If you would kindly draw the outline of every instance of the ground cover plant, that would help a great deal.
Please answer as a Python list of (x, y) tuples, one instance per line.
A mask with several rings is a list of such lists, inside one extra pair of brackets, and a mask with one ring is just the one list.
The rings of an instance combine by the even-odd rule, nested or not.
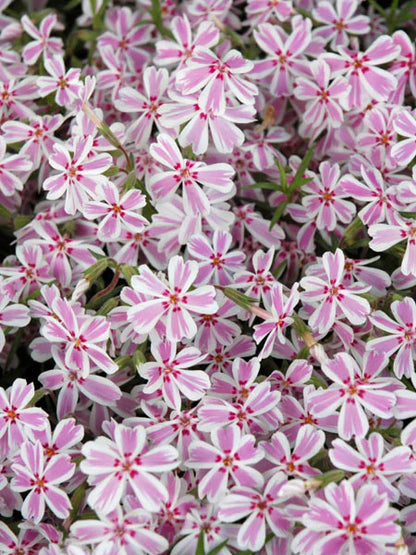
[(356, 0), (139, 0), (133, 1), (76, 0), (66, 3), (0, 0), (0, 555), (97, 555), (404, 554), (416, 552), (416, 307), (416, 2), (395, 0), (384, 5)]

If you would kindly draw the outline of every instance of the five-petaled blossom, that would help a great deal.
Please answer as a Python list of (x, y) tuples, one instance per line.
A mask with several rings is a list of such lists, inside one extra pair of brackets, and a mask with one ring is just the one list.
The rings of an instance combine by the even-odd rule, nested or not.
[(319, 389), (311, 395), (311, 408), (313, 415), (322, 417), (332, 415), (336, 409), (340, 407), (338, 423), (338, 432), (340, 437), (348, 441), (354, 436), (360, 438), (364, 437), (370, 428), (367, 414), (372, 414), (385, 419), (390, 418), (396, 401), (395, 395), (391, 390), (392, 383), (391, 379), (378, 376), (386, 366), (388, 361), (383, 354), (373, 351), (366, 354), (361, 368), (352, 356), (346, 353), (337, 353), (333, 359), (328, 361), (322, 365), (323, 372), (333, 383), (326, 389)]
[[(271, 354), (275, 342), (285, 343), (286, 339), (282, 331), (294, 322), (290, 315), (294, 312), (294, 308), (299, 301), (298, 284), (294, 284), (291, 289), (288, 298), (283, 292), (283, 287), (281, 283), (277, 283), (272, 285), (270, 292), (268, 294), (268, 301), (266, 305), (270, 312), (264, 311), (264, 315), (260, 314), (266, 321), (255, 326), (255, 330), (253, 336), (256, 342), (260, 343), (266, 336), (267, 338), (260, 354), (258, 358), (266, 358)], [(256, 314), (254, 306), (252, 314)]]
[(20, 448), (21, 463), (12, 464), (12, 469), (15, 474), (11, 484), (14, 490), (20, 492), (30, 490), (24, 501), (21, 511), (23, 516), (39, 523), (45, 513), (45, 503), (57, 517), (63, 519), (68, 516), (71, 505), (68, 495), (56, 485), (71, 479), (75, 469), (75, 464), (71, 463), (68, 455), (61, 454), (53, 456), (47, 459), (40, 441), (33, 443), (26, 441)]
[(200, 370), (187, 370), (196, 365), (206, 357), (195, 347), (186, 347), (177, 354), (177, 344), (167, 340), (157, 344), (152, 342), (151, 351), (155, 361), (142, 364), (138, 367), (139, 375), (148, 380), (143, 392), (150, 394), (161, 389), (164, 400), (169, 407), (180, 410), (182, 402), (181, 397), (194, 401), (199, 400), (210, 387), (210, 380), (207, 374)]
[(143, 507), (152, 512), (159, 510), (162, 502), (167, 500), (168, 496), (166, 488), (154, 474), (173, 469), (178, 465), (176, 448), (169, 445), (161, 445), (148, 449), (146, 439), (146, 430), (141, 426), (130, 428), (112, 421), (110, 430), (111, 438), (100, 436), (93, 441), (87, 442), (82, 448), (82, 452), (85, 458), (80, 465), (81, 471), (86, 474), (90, 483), (94, 486), (88, 497), (88, 503), (95, 510), (106, 515), (116, 508), (126, 492), (127, 485), (131, 488)]
[(189, 447), (189, 458), (186, 463), (188, 467), (199, 470), (206, 470), (200, 480), (198, 487), (198, 494), (201, 499), (207, 496), (208, 501), (212, 502), (219, 501), (227, 491), (230, 477), (236, 484), (251, 487), (257, 487), (262, 486), (264, 480), (262, 474), (252, 466), (259, 462), (264, 456), (263, 450), (255, 445), (255, 437), (250, 434), (243, 435), (240, 429), (236, 424), (227, 427), (214, 430), (211, 434), (211, 443), (198, 440), (192, 442)]
[(313, 555), (327, 553), (386, 553), (400, 537), (400, 526), (395, 522), (399, 517), (398, 510), (390, 508), (386, 494), (380, 495), (375, 485), (364, 485), (355, 493), (350, 482), (345, 480), (339, 485), (332, 483), (327, 486), (324, 491), (324, 498), (313, 498), (300, 520), (305, 527), (295, 538), (292, 544), (293, 552), (305, 555)]
[(147, 295), (150, 299), (128, 309), (128, 319), (133, 323), (135, 330), (139, 333), (149, 333), (162, 318), (165, 323), (167, 338), (174, 342), (187, 338), (191, 339), (197, 332), (197, 328), (191, 313), (204, 314), (214, 314), (218, 309), (214, 287), (208, 285), (189, 290), (198, 275), (198, 264), (194, 261), (184, 261), (182, 257), (176, 256), (170, 260), (168, 267), (168, 280), (161, 276), (156, 276), (145, 264), (139, 267), (140, 275), (132, 277), (131, 284), (135, 292)]
[(313, 329), (317, 329), (321, 333), (327, 333), (331, 328), (339, 315), (345, 316), (349, 322), (355, 325), (363, 324), (371, 310), (367, 300), (358, 295), (367, 292), (371, 287), (362, 285), (358, 282), (347, 286), (342, 283), (345, 264), (345, 257), (343, 251), (338, 248), (335, 253), (325, 252), (321, 259), (326, 276), (326, 280), (312, 276), (303, 277), (299, 284), (304, 290), (300, 297), (307, 302), (311, 302), (314, 309), (309, 319), (309, 323)]

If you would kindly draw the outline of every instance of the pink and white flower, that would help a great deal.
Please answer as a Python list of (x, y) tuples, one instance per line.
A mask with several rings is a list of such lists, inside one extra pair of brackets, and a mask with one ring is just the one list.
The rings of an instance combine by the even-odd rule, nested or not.
[(157, 173), (149, 177), (149, 187), (156, 199), (165, 199), (171, 197), (181, 184), (185, 210), (190, 210), (195, 214), (205, 214), (210, 212), (210, 201), (199, 185), (200, 184), (224, 193), (231, 191), (233, 187), (232, 177), (235, 173), (230, 165), (221, 163), (208, 165), (203, 163), (184, 159), (174, 140), (166, 134), (160, 134), (157, 143), (150, 145), (150, 152), (153, 158), (163, 166), (167, 166), (170, 170)]
[(243, 550), (249, 549), (256, 553), (260, 552), (266, 540), (266, 531), (270, 529), (276, 537), (287, 537), (290, 529), (290, 521), (286, 518), (284, 509), (282, 506), (287, 500), (279, 497), (279, 491), (287, 482), (287, 478), (283, 472), (277, 472), (266, 484), (261, 492), (252, 488), (241, 486), (236, 486), (232, 488), (225, 498), (221, 500), (219, 518), (224, 522), (235, 522), (245, 518), (244, 522), (240, 525), (237, 538), (238, 547)]
[(275, 342), (285, 343), (286, 339), (282, 331), (294, 322), (290, 315), (294, 312), (294, 308), (299, 301), (298, 283), (294, 283), (287, 298), (283, 293), (283, 286), (279, 283), (275, 283), (271, 289), (266, 304), (267, 311), (265, 311), (265, 322), (255, 326), (253, 337), (258, 344), (266, 337), (266, 341), (259, 356), (260, 359), (266, 358), (271, 354)]
[(349, 353), (337, 353), (335, 357), (322, 365), (323, 372), (333, 383), (326, 389), (319, 389), (311, 395), (311, 409), (313, 414), (317, 416), (330, 416), (337, 408), (341, 407), (338, 423), (338, 432), (340, 437), (348, 441), (353, 436), (360, 438), (364, 437), (369, 429), (368, 417), (365, 411), (385, 419), (390, 418), (396, 401), (395, 395), (391, 390), (391, 379), (378, 377), (389, 361), (383, 354), (373, 351), (366, 354), (361, 368)]
[(116, 553), (120, 555), (128, 555), (134, 553), (138, 555), (158, 555), (166, 551), (168, 547), (168, 541), (155, 531), (148, 529), (149, 516), (147, 510), (139, 509), (123, 512), (122, 508), (118, 507), (109, 514), (99, 514), (99, 520), (80, 520), (72, 524), (71, 533), (81, 545), (94, 545), (103, 552), (105, 548), (107, 553)]
[(305, 527), (295, 538), (292, 544), (293, 552), (305, 555), (313, 555), (326, 553), (359, 552), (363, 549), (367, 553), (378, 553), (387, 552), (388, 548), (393, 549), (395, 543), (401, 536), (400, 526), (395, 522), (399, 517), (398, 510), (390, 508), (386, 494), (380, 495), (376, 487), (372, 485), (364, 485), (355, 493), (350, 482), (345, 480), (339, 485), (332, 483), (327, 486), (324, 491), (324, 499), (315, 497), (309, 502), (309, 507), (301, 518), (301, 522)]
[(416, 375), (414, 365), (414, 361), (416, 358), (416, 304), (413, 298), (409, 297), (405, 297), (402, 301), (394, 301), (390, 308), (395, 320), (380, 310), (373, 312), (369, 319), (373, 325), (385, 332), (383, 336), (372, 339), (367, 343), (367, 350), (375, 349), (379, 352), (384, 353), (388, 357), (395, 353), (393, 368), (395, 375), (400, 379), (404, 376), (411, 379), (413, 383), (416, 383)]
[(148, 381), (143, 390), (147, 395), (160, 390), (167, 405), (173, 409), (180, 410), (182, 402), (181, 396), (192, 401), (196, 401), (202, 398), (210, 386), (210, 380), (206, 373), (200, 370), (189, 370), (188, 368), (195, 366), (206, 357), (197, 348), (187, 347), (177, 353), (177, 345), (170, 341), (164, 341), (157, 344), (153, 341), (150, 349), (156, 362), (148, 362), (138, 366), (138, 374)]
[(322, 257), (322, 262), (326, 276), (326, 280), (310, 276), (302, 278), (299, 285), (305, 290), (301, 295), (302, 299), (313, 304), (314, 310), (309, 319), (309, 323), (313, 329), (317, 329), (322, 334), (327, 333), (334, 323), (338, 314), (344, 315), (348, 321), (355, 325), (363, 324), (371, 310), (367, 300), (358, 295), (367, 291), (371, 287), (362, 285), (358, 282), (347, 287), (342, 283), (345, 264), (345, 257), (343, 251), (337, 249), (335, 254), (326, 251)]
[(255, 446), (255, 436), (248, 434), (243, 435), (240, 429), (236, 424), (223, 428), (219, 428), (210, 433), (212, 444), (204, 441), (193, 441), (189, 447), (189, 458), (185, 464), (190, 468), (206, 470), (198, 485), (198, 494), (201, 499), (207, 496), (208, 501), (212, 502), (219, 501), (227, 491), (229, 478), (233, 479), (234, 483), (250, 487), (262, 486), (264, 480), (262, 474), (252, 466), (259, 462), (264, 456), (263, 450)]
[(102, 174), (112, 165), (112, 158), (108, 153), (102, 153), (89, 157), (92, 149), (92, 138), (77, 137), (73, 142), (73, 156), (70, 155), (68, 148), (60, 144), (55, 144), (53, 153), (49, 159), (49, 164), (60, 173), (47, 178), (43, 184), (43, 189), (47, 191), (47, 199), (55, 200), (65, 196), (65, 209), (68, 214), (74, 215), (78, 209), (82, 211), (90, 199), (95, 200), (98, 185), (103, 185), (107, 184), (107, 178)]
[(7, 390), (0, 388), (0, 439), (3, 446), (6, 446), (6, 451), (13, 452), (27, 439), (32, 439), (32, 431), (44, 429), (46, 426), (48, 416), (46, 412), (39, 408), (28, 406), (34, 396), (35, 392), (33, 383), (27, 384), (25, 379), (17, 378)]
[(86, 443), (82, 448), (82, 452), (85, 458), (80, 465), (82, 472), (87, 475), (89, 482), (94, 486), (88, 497), (88, 503), (95, 510), (106, 515), (115, 509), (126, 492), (127, 487), (131, 488), (144, 508), (152, 512), (158, 511), (162, 502), (167, 500), (168, 496), (165, 486), (154, 475), (174, 468), (178, 465), (176, 448), (169, 445), (161, 445), (148, 449), (146, 439), (146, 431), (142, 426), (138, 426), (133, 429), (121, 424), (112, 421), (111, 439), (101, 436), (94, 440)]
[(168, 267), (168, 281), (163, 277), (156, 277), (146, 265), (139, 266), (140, 276), (133, 276), (131, 283), (133, 288), (136, 292), (149, 296), (151, 300), (143, 302), (136, 306), (132, 307), (128, 310), (128, 318), (133, 324), (137, 333), (147, 333), (151, 331), (159, 320), (163, 319), (166, 325), (166, 334), (168, 339), (174, 342), (179, 341), (185, 337), (190, 339), (194, 337), (197, 331), (196, 325), (190, 313), (205, 314), (213, 314), (219, 309), (215, 299), (215, 289), (211, 286), (202, 286), (189, 291), (198, 274), (198, 264), (194, 261), (185, 261), (179, 256), (175, 256), (170, 261)]
[(221, 58), (207, 47), (198, 45), (194, 50), (191, 56), (186, 62), (186, 66), (179, 70), (176, 75), (176, 85), (181, 93), (187, 95), (200, 91), (199, 102), (203, 109), (208, 111), (212, 110), (216, 114), (221, 114), (225, 112), (227, 95), (234, 97), (243, 104), (250, 105), (254, 104), (255, 97), (258, 93), (256, 86), (243, 77), (253, 69), (253, 62), (244, 59), (239, 51), (231, 49)]
[(395, 447), (386, 453), (383, 437), (377, 433), (372, 433), (368, 439), (360, 438), (354, 439), (358, 449), (355, 450), (343, 440), (339, 439), (334, 440), (332, 444), (333, 448), (329, 450), (329, 457), (335, 467), (353, 474), (349, 481), (355, 489), (367, 483), (373, 483), (380, 494), (386, 494), (390, 501), (397, 502), (399, 498), (399, 490), (392, 483), (405, 474), (411, 475), (415, 472), (416, 464), (411, 448), (404, 446)]
[(40, 440), (33, 443), (26, 441), (20, 448), (21, 463), (16, 463), (11, 466), (15, 475), (11, 483), (12, 489), (19, 492), (30, 490), (23, 503), (21, 510), (23, 518), (32, 519), (36, 523), (40, 523), (45, 511), (45, 504), (59, 519), (64, 519), (69, 516), (71, 505), (68, 495), (56, 486), (72, 478), (75, 470), (75, 464), (71, 463), (68, 455), (55, 455), (46, 460)]

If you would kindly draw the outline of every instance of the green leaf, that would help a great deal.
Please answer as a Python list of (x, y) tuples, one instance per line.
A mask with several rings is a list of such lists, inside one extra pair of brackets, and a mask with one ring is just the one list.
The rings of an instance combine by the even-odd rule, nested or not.
[(107, 299), (102, 305), (97, 312), (98, 315), (102, 315), (105, 316), (114, 308), (118, 306), (118, 301), (116, 298), (112, 297), (112, 298)]
[(206, 554), (209, 555), (214, 555), (218, 554), (225, 545), (227, 545), (228, 541), (228, 539), (226, 539), (211, 550)]
[(377, 11), (387, 20), (387, 12), (374, 0), (369, 0), (369, 2), (375, 9)]
[(119, 167), (114, 165), (107, 170), (102, 174), (106, 176), (107, 177), (111, 177), (117, 175), (121, 171)]
[(122, 186), (122, 189), (123, 193), (124, 193), (135, 187), (137, 180), (137, 178), (134, 171), (132, 171), (127, 177)]
[(272, 273), (272, 274), (275, 279), (279, 279), (280, 275), (281, 276), (287, 265), (287, 261), (285, 258), (277, 267)]
[(14, 217), (13, 222), (13, 226), (15, 231), (19, 230), (30, 222), (32, 221), (32, 216), (19, 214)]
[(279, 171), (281, 183), (283, 190), (287, 189), (287, 175), (285, 169), (282, 164), (278, 158), (275, 158)]
[(241, 190), (248, 189), (259, 189), (257, 188), (265, 189), (278, 190), (282, 190), (282, 187), (276, 183), (268, 182), (258, 182), (260, 183), (255, 183), (250, 185), (241, 187)]
[(92, 265), (86, 270), (83, 273), (84, 277), (91, 283), (98, 279), (107, 268), (109, 264), (109, 261), (107, 257), (103, 257), (105, 258), (100, 258), (97, 262)]
[(88, 249), (89, 252), (98, 260), (106, 259), (107, 257), (107, 255), (99, 253), (96, 252), (91, 249)]
[(1, 204), (0, 205), (0, 217), (5, 219), (9, 221), (12, 219), (12, 215), (10, 211), (5, 207)]
[(334, 482), (338, 482), (342, 480), (345, 476), (344, 471), (336, 469), (338, 470), (331, 470), (323, 474), (319, 475), (314, 475), (312, 480), (320, 483), (318, 490), (326, 486), (330, 483)]
[(279, 205), (275, 211), (272, 218), (270, 223), (269, 230), (271, 231), (274, 225), (279, 221), (282, 216), (284, 212), (284, 211), (289, 203), (289, 201), (284, 201), (279, 204)]
[(203, 528), (200, 532), (196, 548), (195, 555), (205, 555), (204, 546), (204, 531)]
[(82, 0), (71, 0), (71, 1), (67, 3), (62, 7), (63, 11), (73, 11), (71, 10), (81, 4)]
[(292, 182), (289, 187), (290, 199), (292, 198), (294, 192), (297, 188), (301, 186), (300, 184), (303, 179), (304, 174), (308, 168), (311, 161), (313, 157), (316, 146), (315, 144), (309, 148), (301, 162), (296, 172)]
[(148, 11), (152, 17), (153, 22), (162, 36), (165, 36), (174, 39), (172, 32), (164, 26), (162, 17), (160, 0), (152, 0), (152, 8), (148, 10)]
[(120, 268), (121, 273), (122, 273), (129, 285), (131, 284), (131, 279), (134, 275), (138, 275), (138, 272), (136, 268), (127, 264), (122, 264)]
[(257, 299), (248, 296), (230, 287), (223, 287), (219, 289), (221, 289), (225, 296), (231, 300), (236, 304), (249, 311), (250, 311), (250, 304), (257, 302)]

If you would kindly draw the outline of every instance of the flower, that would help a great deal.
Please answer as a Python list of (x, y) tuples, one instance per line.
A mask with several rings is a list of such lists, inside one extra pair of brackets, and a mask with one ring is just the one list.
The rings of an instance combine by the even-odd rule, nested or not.
[(211, 432), (211, 438), (212, 444), (198, 440), (192, 442), (189, 447), (189, 459), (185, 462), (189, 468), (200, 469), (207, 469), (200, 481), (198, 487), (198, 494), (201, 499), (206, 496), (209, 502), (218, 502), (227, 491), (229, 478), (232, 477), (235, 483), (249, 487), (257, 487), (263, 484), (263, 475), (251, 466), (260, 461), (264, 455), (263, 450), (255, 446), (255, 436), (248, 434), (243, 435), (240, 429), (236, 424), (223, 428), (219, 428)]
[(384, 35), (378, 37), (365, 52), (350, 49), (344, 46), (338, 46), (339, 54), (325, 53), (322, 57), (329, 65), (334, 76), (344, 75), (351, 87), (347, 102), (348, 109), (356, 108), (361, 109), (371, 100), (382, 101), (387, 100), (390, 94), (397, 86), (397, 80), (391, 73), (376, 66), (395, 60), (400, 50), (399, 46), (395, 45), (391, 37)]
[(267, 23), (263, 23), (259, 24), (258, 29), (254, 31), (254, 37), (258, 45), (268, 56), (263, 60), (254, 62), (254, 68), (251, 72), (251, 76), (261, 79), (267, 76), (272, 75), (270, 87), (270, 92), (277, 96), (290, 96), (293, 92), (293, 84), (296, 77), (306, 73), (306, 60), (303, 54), (311, 41), (311, 23), (310, 19), (305, 19), (300, 16), (294, 16), (291, 21), (292, 27), (292, 32), (289, 36), (283, 31), (278, 30), (278, 26)]
[(131, 284), (135, 292), (147, 295), (152, 298), (128, 309), (128, 319), (133, 323), (135, 330), (139, 333), (148, 333), (162, 317), (166, 324), (166, 334), (168, 339), (174, 342), (179, 341), (185, 337), (190, 339), (195, 336), (197, 329), (190, 312), (201, 314), (213, 314), (219, 309), (215, 299), (215, 289), (211, 286), (204, 286), (188, 291), (198, 274), (198, 264), (194, 261), (185, 262), (181, 256), (175, 256), (169, 261), (168, 270), (168, 280), (155, 276), (147, 266), (143, 265), (139, 267), (139, 276), (133, 276)]
[(354, 325), (363, 324), (371, 309), (367, 300), (358, 295), (367, 291), (372, 287), (362, 285), (358, 282), (346, 287), (342, 282), (345, 265), (345, 257), (343, 251), (337, 247), (335, 254), (326, 251), (322, 257), (322, 262), (326, 276), (326, 280), (316, 277), (303, 277), (299, 284), (305, 291), (301, 294), (301, 298), (308, 302), (312, 302), (314, 310), (309, 319), (310, 326), (323, 334), (328, 332), (333, 325), (338, 313), (342, 314)]
[(368, 233), (372, 238), (369, 244), (370, 248), (377, 252), (383, 251), (395, 245), (400, 242), (407, 240), (406, 249), (400, 267), (401, 271), (404, 276), (416, 276), (416, 225), (414, 219), (405, 219), (400, 217), (395, 224), (391, 223), (387, 224), (381, 223), (370, 225), (368, 229)]
[(400, 204), (397, 199), (397, 192), (396, 187), (392, 186), (386, 188), (384, 180), (379, 170), (361, 165), (361, 173), (364, 183), (362, 183), (353, 176), (349, 174), (345, 174), (340, 181), (340, 186), (346, 194), (357, 200), (364, 202), (366, 204), (357, 214), (364, 224), (371, 225), (386, 221), (393, 225), (398, 223), (398, 212), (401, 208)]
[(194, 401), (198, 400), (203, 397), (206, 391), (210, 386), (210, 380), (204, 371), (186, 369), (196, 365), (206, 357), (198, 349), (191, 347), (184, 348), (177, 354), (177, 344), (170, 341), (164, 341), (159, 343), (152, 342), (151, 349), (155, 362), (148, 362), (138, 366), (138, 374), (148, 381), (143, 390), (144, 393), (150, 394), (160, 389), (164, 399), (169, 407), (180, 410), (182, 401), (181, 396)]
[(231, 234), (219, 230), (215, 230), (212, 239), (212, 247), (206, 237), (201, 234), (194, 234), (188, 244), (188, 251), (191, 256), (198, 261), (199, 266), (197, 283), (207, 283), (218, 284), (222, 286), (227, 286), (233, 281), (233, 277), (235, 273), (243, 268), (243, 262), (245, 258), (245, 254), (240, 251), (234, 251), (228, 252), (233, 241)]
[(43, 184), (43, 189), (47, 191), (47, 199), (55, 200), (65, 196), (65, 209), (68, 214), (74, 215), (77, 210), (83, 210), (89, 199), (95, 200), (96, 192), (98, 184), (104, 185), (108, 179), (102, 174), (112, 165), (112, 157), (106, 153), (96, 154), (88, 159), (92, 146), (92, 138), (76, 137), (73, 142), (73, 157), (69, 153), (69, 148), (59, 144), (54, 144), (54, 151), (49, 160), (50, 165), (60, 173), (47, 178)]
[(92, 366), (96, 365), (107, 373), (112, 374), (118, 370), (118, 365), (106, 354), (105, 345), (109, 337), (110, 325), (104, 316), (92, 316), (77, 312), (66, 299), (56, 298), (52, 303), (53, 312), (57, 317), (48, 317), (41, 329), (41, 333), (52, 345), (52, 352), (53, 356), (60, 351), (65, 351), (65, 363), (68, 367), (80, 370), (83, 377), (87, 377)]
[(369, 19), (366, 15), (354, 15), (359, 5), (358, 0), (337, 0), (335, 8), (330, 2), (325, 0), (320, 2), (312, 12), (314, 19), (325, 24), (317, 29), (317, 36), (324, 38), (327, 42), (331, 40), (331, 47), (335, 49), (339, 45), (347, 47), (350, 39), (349, 35), (364, 35), (370, 32)]
[(11, 387), (6, 390), (0, 387), (0, 438), (2, 443), (6, 442), (7, 449), (13, 452), (27, 439), (31, 438), (31, 431), (45, 429), (48, 416), (46, 412), (38, 407), (27, 407), (36, 392), (32, 383), (28, 384), (25, 379), (17, 378)]
[(216, 114), (224, 113), (226, 106), (226, 95), (230, 94), (238, 99), (242, 104), (251, 105), (255, 103), (255, 97), (258, 93), (256, 86), (241, 76), (249, 73), (254, 63), (243, 58), (240, 52), (234, 49), (230, 50), (221, 58), (206, 46), (197, 45), (183, 68), (176, 73), (176, 85), (180, 92), (186, 95), (201, 91), (199, 98), (199, 103), (205, 111), (211, 110)]
[(269, 441), (259, 443), (265, 451), (265, 455), (268, 465), (272, 467), (268, 474), (273, 476), (275, 472), (283, 471), (288, 476), (306, 479), (319, 473), (319, 471), (309, 465), (307, 461), (316, 455), (324, 445), (325, 441), (325, 433), (321, 430), (316, 430), (311, 424), (307, 424), (299, 428), (292, 454), (289, 441), (283, 432), (275, 432)]
[(241, 486), (234, 486), (221, 502), (218, 516), (222, 522), (235, 522), (247, 517), (239, 527), (237, 539), (238, 547), (243, 550), (248, 549), (256, 553), (262, 549), (266, 539), (266, 530), (270, 529), (277, 537), (287, 537), (290, 527), (290, 522), (285, 516), (285, 512), (282, 506), (287, 500), (279, 498), (279, 490), (288, 482), (284, 472), (276, 472), (260, 492), (252, 488)]
[(101, 192), (99, 200), (88, 202), (83, 211), (84, 217), (89, 220), (101, 218), (98, 226), (97, 237), (104, 241), (114, 241), (119, 239), (123, 228), (138, 233), (143, 230), (148, 221), (137, 212), (147, 204), (144, 196), (140, 191), (133, 189), (121, 194), (116, 186), (112, 182), (101, 184)]
[(149, 177), (149, 187), (156, 199), (171, 197), (181, 184), (184, 201), (185, 212), (189, 210), (195, 214), (205, 214), (210, 212), (210, 203), (208, 198), (200, 187), (198, 183), (225, 193), (230, 191), (233, 187), (232, 177), (235, 173), (230, 165), (221, 163), (208, 165), (203, 163), (184, 159), (174, 140), (167, 135), (162, 133), (158, 137), (157, 143), (150, 145), (150, 152), (153, 158), (161, 164), (168, 167), (171, 171), (161, 171)]
[(12, 327), (23, 328), (28, 325), (31, 319), (28, 308), (22, 304), (9, 304), (10, 298), (6, 292), (8, 288), (4, 289), (4, 281), (0, 281), (0, 353), (3, 349), (6, 342), (5, 336), (3, 328)]
[(368, 418), (364, 409), (381, 418), (388, 418), (392, 416), (392, 409), (395, 404), (395, 395), (391, 390), (391, 379), (379, 377), (379, 375), (388, 363), (388, 359), (381, 353), (374, 351), (366, 353), (361, 368), (352, 356), (346, 353), (338, 353), (330, 360), (322, 365), (323, 372), (333, 383), (326, 389), (321, 388), (311, 395), (310, 402), (312, 414), (320, 417), (331, 415), (337, 408), (341, 407), (338, 423), (338, 432), (340, 437), (348, 441), (354, 436), (362, 438), (366, 435), (369, 429)]
[(146, 445), (146, 431), (141, 425), (133, 428), (112, 421), (111, 439), (101, 436), (83, 445), (82, 452), (85, 458), (80, 465), (82, 472), (87, 475), (89, 482), (94, 486), (88, 497), (88, 503), (94, 510), (107, 515), (116, 508), (125, 493), (127, 485), (131, 487), (141, 504), (149, 511), (158, 511), (162, 502), (167, 500), (168, 496), (165, 486), (153, 475), (177, 467), (177, 450), (171, 445), (161, 445), (148, 449)]
[(154, 66), (146, 68), (143, 74), (144, 94), (130, 87), (123, 87), (119, 90), (118, 95), (114, 102), (116, 108), (122, 112), (133, 113), (138, 113), (128, 130), (128, 134), (135, 143), (137, 147), (144, 146), (148, 144), (154, 123), (160, 132), (165, 130), (160, 122), (160, 114), (159, 109), (163, 103), (163, 96), (167, 87), (169, 75), (167, 70), (163, 68), (158, 70)]
[(353, 473), (350, 482), (356, 490), (362, 485), (368, 483), (373, 483), (380, 494), (386, 494), (390, 501), (397, 502), (399, 498), (399, 490), (391, 484), (404, 474), (413, 475), (416, 469), (416, 464), (411, 449), (406, 446), (395, 447), (385, 454), (385, 450), (383, 437), (377, 433), (371, 433), (368, 439), (360, 438), (355, 439), (357, 451), (341, 439), (334, 440), (332, 444), (333, 448), (329, 450), (329, 458), (335, 467)]
[(81, 83), (80, 79), (81, 69), (71, 68), (65, 73), (65, 64), (62, 55), (53, 55), (44, 60), (45, 68), (51, 77), (46, 76), (38, 77), (37, 84), (40, 96), (44, 97), (56, 91), (55, 100), (58, 105), (63, 106), (70, 106), (73, 101), (77, 99), (81, 89)]
[(33, 443), (26, 441), (20, 448), (20, 456), (23, 464), (16, 463), (11, 466), (15, 475), (11, 483), (12, 489), (19, 492), (30, 490), (23, 503), (21, 510), (23, 517), (28, 519), (32, 518), (35, 523), (39, 523), (44, 515), (46, 504), (57, 517), (63, 519), (69, 516), (71, 505), (68, 495), (56, 486), (72, 477), (75, 470), (75, 464), (71, 463), (68, 455), (55, 455), (46, 460), (40, 440)]
[(329, 162), (322, 162), (319, 166), (321, 180), (315, 177), (302, 188), (306, 193), (302, 200), (302, 204), (306, 209), (309, 218), (313, 218), (316, 223), (317, 228), (332, 232), (336, 227), (339, 221), (345, 224), (351, 222), (356, 210), (354, 204), (349, 201), (343, 199), (348, 195), (342, 188), (340, 178), (341, 174), (340, 169), (338, 164), (331, 165)]
[(156, 55), (154, 62), (158, 65), (176, 65), (180, 68), (184, 67), (187, 61), (192, 55), (197, 46), (203, 46), (207, 48), (215, 47), (219, 40), (219, 32), (214, 23), (208, 20), (203, 22), (197, 27), (194, 38), (192, 35), (192, 28), (188, 18), (185, 14), (180, 16), (175, 16), (170, 23), (170, 27), (175, 41), (163, 39), (156, 42)]
[(373, 312), (369, 319), (373, 325), (388, 334), (369, 340), (366, 346), (368, 350), (375, 349), (389, 357), (397, 351), (393, 365), (393, 369), (396, 376), (401, 379), (403, 375), (411, 379), (416, 385), (416, 375), (413, 362), (416, 358), (415, 344), (416, 338), (416, 304), (413, 298), (409, 297), (405, 297), (402, 301), (394, 301), (390, 308), (395, 320), (380, 310)]
[(101, 550), (106, 549), (108, 553), (116, 553), (120, 555), (129, 555), (133, 553), (137, 555), (158, 555), (168, 550), (168, 541), (158, 533), (147, 528), (149, 518), (146, 510), (138, 509), (125, 512), (118, 507), (109, 514), (100, 514), (99, 520), (80, 520), (72, 524), (71, 533), (81, 545), (93, 544)]
[(266, 358), (271, 354), (275, 342), (285, 343), (286, 340), (283, 334), (283, 330), (295, 321), (291, 317), (295, 307), (299, 300), (298, 284), (296, 283), (292, 286), (288, 299), (283, 293), (283, 287), (281, 283), (277, 283), (272, 285), (270, 292), (268, 295), (269, 300), (266, 305), (270, 312), (265, 322), (254, 326), (254, 332), (253, 337), (258, 344), (266, 337), (266, 341), (259, 356), (259, 359)]
[(57, 17), (55, 13), (50, 13), (40, 22), (39, 29), (34, 25), (27, 15), (24, 15), (21, 19), (22, 27), (28, 35), (35, 39), (27, 44), (25, 46), (22, 52), (23, 61), (29, 65), (35, 64), (42, 52), (44, 59), (45, 60), (53, 55), (63, 55), (63, 43), (61, 38), (51, 38), (50, 34), (53, 28), (57, 26)]
[(378, 492), (376, 487), (372, 485), (364, 485), (355, 494), (351, 483), (345, 480), (339, 485), (331, 483), (324, 490), (324, 499), (316, 497), (310, 501), (309, 507), (301, 518), (301, 522), (306, 527), (293, 539), (292, 546), (294, 553), (302, 553), (302, 555), (316, 555), (326, 553), (357, 553), (361, 551), (368, 553), (385, 553), (388, 546), (393, 547), (395, 541), (399, 539), (401, 535), (400, 526), (394, 522), (400, 517), (398, 511), (389, 507), (387, 496)]
[(298, 77), (295, 82), (296, 86), (294, 90), (295, 97), (301, 100), (307, 101), (305, 112), (303, 114), (303, 125), (315, 129), (321, 129), (321, 124), (326, 127), (331, 128), (336, 128), (340, 127), (344, 119), (343, 112), (343, 107), (345, 110), (345, 100), (348, 96), (351, 87), (343, 77), (338, 77), (330, 83), (331, 72), (328, 64), (323, 59), (311, 61), (310, 68), (314, 80), (304, 77)]

